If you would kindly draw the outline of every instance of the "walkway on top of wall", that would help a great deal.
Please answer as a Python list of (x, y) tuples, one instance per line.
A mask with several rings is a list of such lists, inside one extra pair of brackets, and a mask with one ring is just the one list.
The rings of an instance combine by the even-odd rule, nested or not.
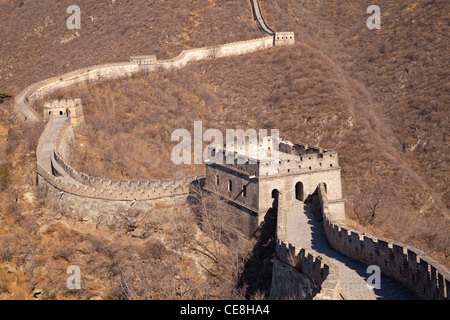
[(59, 173), (60, 177), (56, 178), (71, 184), (75, 186), (82, 186), (82, 184), (71, 177), (56, 161), (52, 161), (56, 147), (57, 140), (60, 132), (67, 121), (69, 121), (67, 115), (54, 115), (52, 121), (48, 124), (50, 127), (46, 138), (43, 142), (42, 148), (39, 154), (36, 155), (39, 157), (38, 162), (45, 170), (51, 173), (56, 170)]
[(407, 289), (397, 282), (381, 275), (381, 289), (372, 289), (367, 286), (367, 278), (372, 275), (366, 273), (367, 267), (359, 262), (347, 257), (331, 247), (326, 237), (323, 227), (322, 222), (315, 219), (312, 210), (312, 205), (309, 203), (305, 204), (300, 201), (296, 201), (289, 213), (287, 219), (289, 222), (286, 227), (286, 242), (291, 244), (297, 248), (302, 248), (311, 250), (324, 258), (339, 269), (340, 291), (343, 298), (347, 300), (409, 300), (414, 298)]
[(252, 4), (253, 11), (255, 19), (258, 23), (260, 27), (263, 32), (269, 35), (274, 35), (275, 33), (275, 31), (270, 28), (267, 24), (262, 14), (261, 8), (258, 0), (251, 0)]

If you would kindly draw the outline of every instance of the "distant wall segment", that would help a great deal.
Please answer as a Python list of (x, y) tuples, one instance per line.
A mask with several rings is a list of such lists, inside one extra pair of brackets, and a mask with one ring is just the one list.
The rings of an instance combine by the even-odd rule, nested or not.
[[(38, 160), (37, 167), (37, 174), (62, 191), (84, 197), (118, 201), (137, 201), (152, 200), (169, 197), (174, 197), (189, 194), (189, 186), (193, 181), (203, 177), (190, 176), (178, 179), (138, 181), (128, 180), (120, 180), (93, 178), (85, 174), (78, 172), (64, 161), (60, 153), (64, 153), (67, 155), (70, 151), (73, 134), (68, 118), (57, 134), (56, 140), (50, 134), (56, 118), (52, 117), (48, 123), (38, 144), (37, 155)], [(61, 168), (63, 170), (55, 170), (60, 172), (60, 176), (55, 175), (54, 167)], [(50, 156), (45, 150), (51, 150)]]
[[(70, 156), (72, 144), (69, 138), (73, 137), (72, 126), (67, 123), (62, 126), (60, 130), (55, 127), (56, 124), (61, 125), (61, 118), (58, 122), (53, 121), (53, 117), (66, 116), (73, 122), (69, 115), (75, 113), (80, 114), (80, 123), (84, 122), (81, 109), (81, 104), (80, 100), (69, 101), (63, 100), (65, 106), (59, 106), (57, 99), (46, 105), (44, 117), (38, 114), (32, 107), (36, 102), (61, 89), (82, 83), (107, 79), (115, 79), (129, 77), (144, 70), (153, 71), (184, 67), (187, 63), (204, 59), (211, 59), (249, 53), (271, 48), (276, 44), (273, 36), (231, 43), (217, 46), (185, 50), (175, 59), (157, 61), (155, 56), (135, 56), (128, 62), (105, 64), (84, 68), (68, 73), (38, 82), (29, 86), (15, 97), (14, 104), (15, 113), (21, 121), (41, 122), (48, 119), (47, 125), (39, 140), (37, 151), (37, 175), (48, 183), (59, 190), (81, 197), (114, 201), (144, 201), (188, 195), (190, 182), (203, 177), (188, 177), (172, 180), (158, 180), (140, 181), (105, 179), (91, 177), (83, 173), (79, 173), (62, 159)], [(74, 104), (71, 111), (67, 106), (69, 102)], [(56, 140), (53, 146), (49, 141)], [(55, 112), (59, 107), (63, 108)]]
[(43, 121), (43, 117), (36, 112), (32, 107), (37, 101), (42, 99), (46, 96), (60, 89), (69, 87), (81, 83), (109, 79), (127, 78), (144, 70), (152, 71), (163, 70), (175, 68), (182, 68), (190, 62), (208, 59), (219, 58), (250, 53), (271, 48), (277, 45), (287, 45), (294, 44), (295, 40), (292, 33), (290, 41), (283, 43), (276, 41), (274, 36), (267, 37), (215, 46), (195, 49), (183, 50), (179, 56), (168, 60), (144, 59), (145, 57), (140, 60), (136, 57), (131, 57), (131, 62), (125, 62), (99, 65), (80, 69), (75, 71), (41, 81), (29, 86), (15, 97), (14, 102), (15, 113), (21, 121)]

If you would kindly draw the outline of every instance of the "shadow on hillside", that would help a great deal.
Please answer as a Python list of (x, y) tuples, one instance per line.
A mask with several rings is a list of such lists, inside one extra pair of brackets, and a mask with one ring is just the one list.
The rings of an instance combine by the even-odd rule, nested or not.
[(275, 238), (277, 221), (278, 201), (279, 200), (275, 199), (271, 208), (267, 212), (263, 221), (255, 232), (253, 236), (257, 241), (253, 249), (250, 257), (245, 264), (244, 269), (239, 279), (238, 286), (245, 289), (245, 295), (248, 300), (256, 294), (262, 294), (267, 298), (269, 298), (272, 278), (272, 259), (275, 253), (275, 246), (276, 242)]

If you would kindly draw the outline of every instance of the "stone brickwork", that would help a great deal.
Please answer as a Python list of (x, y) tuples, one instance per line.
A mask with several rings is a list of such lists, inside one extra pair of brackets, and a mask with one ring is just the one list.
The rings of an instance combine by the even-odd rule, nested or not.
[(14, 102), (15, 111), (18, 118), (27, 121), (43, 121), (43, 118), (37, 114), (33, 107), (34, 103), (42, 99), (47, 95), (52, 93), (62, 88), (64, 88), (84, 82), (95, 81), (102, 79), (115, 79), (123, 77), (128, 77), (141, 71), (137, 63), (113, 63), (78, 69), (78, 70), (62, 75), (38, 82), (29, 86), (15, 97)]
[(275, 33), (268, 25), (265, 20), (262, 13), (260, 5), (258, 0), (251, 0), (252, 8), (255, 21), (257, 22), (259, 27), (262, 31), (263, 32), (269, 35), (273, 36)]
[(450, 274), (447, 268), (430, 258), (426, 254), (419, 250), (410, 246), (387, 239), (377, 238), (349, 228), (335, 221), (329, 211), (328, 204), (327, 194), (322, 184), (319, 189), (319, 196), (322, 208), (323, 216), (323, 224), (326, 235), (332, 247), (346, 255), (366, 265), (375, 265), (381, 268), (382, 273), (394, 279), (402, 284), (419, 299), (426, 299), (437, 300), (450, 299), (448, 292), (450, 285)]
[(271, 299), (281, 299), (302, 297), (309, 300), (339, 300), (339, 278), (337, 268), (326, 262), (323, 258), (312, 252), (302, 249), (297, 249), (291, 245), (283, 242), (278, 242), (276, 249), (276, 258), (274, 262), (271, 290)]
[(202, 203), (211, 215), (222, 221), (224, 227), (244, 238), (248, 238), (258, 229), (258, 215), (252, 210), (244, 206), (237, 205), (236, 203), (226, 196), (221, 196), (216, 193), (205, 191), (203, 194)]
[(154, 55), (146, 55), (142, 56), (134, 56), (130, 57), (130, 62), (133, 63), (137, 63), (141, 66), (151, 66), (155, 67), (157, 62), (156, 56)]
[(67, 190), (81, 196), (100, 198), (110, 200), (149, 200), (174, 196), (187, 195), (189, 192), (189, 186), (191, 182), (201, 178), (204, 176), (190, 176), (178, 179), (154, 180), (126, 180), (104, 179), (91, 177), (83, 173), (78, 172), (65, 162), (61, 156), (55, 153), (54, 158), (56, 162), (60, 165), (68, 175), (80, 184), (75, 184), (69, 185)]
[(61, 155), (62, 157), (69, 158), (72, 156), (72, 151), (74, 147), (75, 137), (73, 127), (69, 121), (66, 121), (58, 133), (54, 151), (53, 152), (51, 160), (53, 167), (57, 164), (55, 160), (55, 155)]
[[(140, 72), (184, 67), (188, 62), (248, 53), (283, 45), (295, 44), (295, 35), (291, 32), (275, 32), (265, 23), (258, 0), (252, 0), (253, 13), (262, 31), (269, 36), (263, 38), (204, 48), (185, 50), (175, 59), (159, 61), (153, 56), (130, 57), (130, 62), (107, 64), (84, 68), (30, 85), (14, 98), (15, 116), (24, 121), (48, 121), (38, 143), (37, 152), (36, 181), (40, 189), (55, 206), (68, 215), (86, 221), (121, 228), (135, 228), (145, 219), (144, 212), (159, 206), (172, 206), (184, 203), (193, 183), (205, 178), (206, 207), (219, 213), (229, 212), (227, 223), (232, 229), (248, 237), (253, 234), (275, 202), (279, 203), (277, 210), (277, 243), (271, 294), (273, 299), (289, 297), (323, 299), (340, 299), (341, 283), (339, 268), (313, 250), (293, 245), (290, 240), (299, 238), (291, 227), (289, 237), (286, 231), (299, 216), (296, 207), (312, 200), (319, 199), (320, 214), (326, 237), (333, 248), (351, 258), (366, 264), (379, 266), (383, 273), (400, 282), (420, 299), (448, 299), (449, 271), (417, 249), (385, 239), (379, 239), (345, 227), (345, 209), (342, 195), (341, 172), (336, 152), (302, 144), (276, 140), (267, 141), (268, 158), (279, 161), (275, 167), (265, 162), (254, 162), (233, 150), (231, 155), (234, 160), (231, 164), (207, 164), (206, 177), (189, 177), (172, 180), (138, 181), (104, 179), (92, 177), (74, 170), (63, 158), (69, 158), (73, 145), (73, 129), (85, 122), (80, 100), (54, 101), (46, 104), (44, 117), (38, 115), (32, 107), (37, 101), (62, 88), (85, 82), (128, 77)], [(230, 153), (226, 148), (216, 152)]]
[(162, 60), (157, 62), (157, 69), (171, 69), (173, 68), (178, 69), (186, 66), (189, 62), (207, 59), (219, 58), (250, 53), (271, 48), (274, 46), (273, 36), (251, 40), (231, 43), (217, 46), (195, 49), (183, 50), (178, 57), (168, 60)]
[[(398, 282), (418, 299), (449, 300), (448, 292), (450, 274), (448, 269), (426, 256), (426, 254), (415, 248), (386, 239), (377, 238), (349, 228), (337, 221), (330, 211), (325, 185), (321, 183), (315, 196), (318, 198), (324, 235), (333, 249), (338, 250), (338, 254), (328, 254), (328, 259), (314, 251), (290, 244), (294, 239), (286, 236), (282, 231), (277, 233), (278, 242), (274, 259), (271, 297), (277, 299), (289, 298), (292, 294), (300, 292), (304, 294), (313, 292), (318, 293), (313, 299), (335, 300), (345, 295), (341, 286), (345, 280), (347, 286), (355, 279), (344, 279), (349, 275), (348, 271), (338, 269), (357, 262), (365, 266), (374, 265), (379, 267), (383, 275)], [(281, 197), (279, 207), (279, 215), (289, 210), (289, 202)], [(341, 253), (350, 259), (343, 264), (330, 258), (338, 255)], [(305, 276), (318, 286), (309, 288), (305, 283)], [(405, 297), (400, 290), (398, 293), (390, 292), (391, 298)], [(362, 292), (356, 295), (359, 299), (374, 298), (369, 296), (365, 296)], [(390, 294), (385, 290), (393, 290), (388, 288), (384, 290), (384, 294)], [(319, 238), (314, 244), (317, 248)], [(293, 223), (289, 219), (284, 223)], [(279, 216), (278, 222), (283, 223)], [(383, 287), (388, 285), (383, 282)], [(355, 291), (360, 290), (355, 286)], [(363, 281), (360, 285), (365, 286)]]
[(292, 45), (295, 44), (295, 36), (294, 32), (277, 32), (274, 37), (275, 45), (276, 46), (288, 45)]
[[(257, 222), (252, 224), (257, 226), (264, 221), (265, 214), (272, 207), (274, 190), (282, 195), (284, 203), (293, 203), (300, 198), (304, 201), (311, 197), (316, 192), (320, 183), (324, 183), (330, 196), (330, 200), (333, 204), (332, 212), (337, 219), (342, 220), (345, 215), (344, 204), (342, 196), (341, 173), (337, 153), (333, 151), (298, 143), (294, 144), (288, 141), (279, 142), (273, 136), (268, 145), (259, 145), (260, 155), (266, 153), (268, 162), (261, 159), (254, 159), (247, 154), (238, 152), (235, 147), (214, 148), (214, 159), (224, 159), (223, 163), (218, 163), (214, 161), (207, 165), (207, 170), (205, 190), (217, 195), (217, 198), (227, 199), (227, 203), (235, 207), (239, 207), (253, 212)], [(279, 217), (280, 221), (279, 225), (284, 225), (287, 218), (281, 211)], [(246, 236), (251, 236), (256, 229), (250, 231)], [(224, 160), (231, 159), (233, 163)], [(284, 230), (279, 230), (280, 236)], [(247, 230), (249, 226), (242, 226)]]

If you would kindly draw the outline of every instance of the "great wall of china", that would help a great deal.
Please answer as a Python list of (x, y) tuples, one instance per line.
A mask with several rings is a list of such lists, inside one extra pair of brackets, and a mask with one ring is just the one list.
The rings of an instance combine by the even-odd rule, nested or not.
[[(134, 222), (129, 221), (127, 214), (161, 206), (185, 203), (191, 183), (206, 178), (202, 176), (171, 180), (139, 181), (123, 181), (90, 177), (73, 169), (64, 159), (68, 159), (73, 146), (73, 132), (76, 115), (63, 106), (75, 101), (53, 102), (55, 108), (64, 107), (64, 112), (40, 115), (32, 108), (37, 102), (59, 89), (85, 82), (129, 77), (143, 71), (154, 71), (184, 67), (188, 62), (250, 53), (282, 45), (294, 45), (295, 39), (293, 32), (276, 33), (265, 23), (258, 0), (251, 0), (255, 20), (266, 37), (205, 48), (184, 50), (175, 59), (158, 61), (154, 56), (131, 57), (129, 62), (93, 66), (48, 79), (29, 86), (14, 98), (14, 108), (17, 116), (21, 121), (40, 122), (48, 121), (37, 146), (36, 182), (39, 188), (63, 213), (88, 221), (105, 224), (112, 227), (127, 227), (131, 223), (137, 225), (143, 217), (133, 215)], [(327, 190), (333, 190), (332, 181), (326, 186), (320, 181), (312, 182), (319, 186), (314, 200), (315, 208), (305, 209), (297, 204), (292, 207), (292, 201), (281, 194), (278, 210), (276, 239), (278, 243), (274, 260), (271, 294), (273, 300), (297, 296), (302, 284), (296, 280), (298, 275), (306, 276), (314, 285), (314, 294), (308, 298), (333, 300), (342, 299), (370, 299), (377, 298), (373, 290), (367, 288), (362, 271), (368, 265), (378, 265), (384, 275), (400, 283), (418, 299), (449, 299), (448, 293), (450, 274), (448, 270), (419, 250), (390, 240), (377, 238), (346, 228), (343, 219), (334, 215), (336, 205), (340, 206), (340, 202), (328, 200)], [(323, 170), (314, 166), (317, 161), (311, 161), (312, 165), (301, 170)], [(286, 175), (293, 175), (291, 166), (282, 167)], [(392, 288), (393, 297), (404, 297), (396, 289)], [(357, 266), (351, 267), (352, 261), (360, 262)], [(338, 169), (340, 185), (340, 168), (333, 168), (333, 173)], [(319, 215), (314, 211), (320, 208)]]
[[(348, 299), (373, 299), (372, 294), (381, 295), (388, 299), (409, 299), (408, 294), (412, 294), (415, 298), (427, 300), (448, 300), (448, 290), (450, 283), (448, 269), (429, 257), (423, 252), (410, 246), (388, 239), (378, 238), (359, 231), (350, 229), (336, 219), (330, 211), (324, 184), (319, 184), (317, 199), (321, 205), (319, 211), (322, 221), (310, 221), (313, 232), (317, 232), (316, 239), (311, 240), (312, 246), (305, 243), (305, 239), (297, 241), (291, 237), (277, 234), (276, 260), (274, 266), (274, 272), (271, 291), (272, 298), (295, 296), (296, 290), (299, 286), (292, 283), (292, 277), (286, 279), (286, 272), (277, 272), (277, 268), (284, 268), (292, 271), (296, 270), (306, 275), (318, 285), (317, 294), (313, 299), (337, 300), (341, 298)], [(358, 281), (357, 277), (364, 277), (366, 266), (378, 266), (385, 277), (382, 281), (382, 290), (371, 292), (363, 281)], [(353, 275), (347, 272), (348, 267), (356, 271)], [(279, 210), (284, 210), (282, 202)], [(320, 243), (325, 239), (327, 243)], [(307, 241), (308, 236), (303, 234)]]

